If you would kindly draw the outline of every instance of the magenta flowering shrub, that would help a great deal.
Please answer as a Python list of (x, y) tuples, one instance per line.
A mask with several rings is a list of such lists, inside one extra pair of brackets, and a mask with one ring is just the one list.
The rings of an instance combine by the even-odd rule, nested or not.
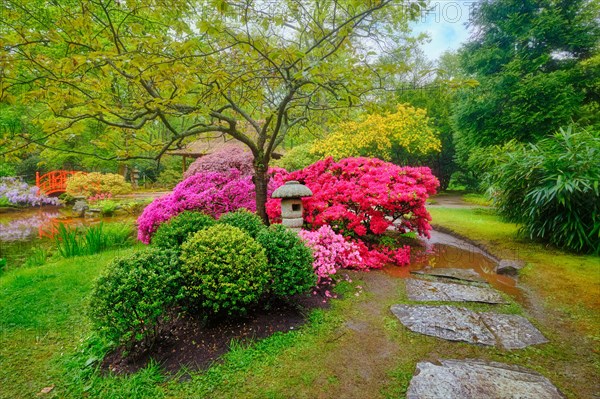
[(223, 173), (228, 172), (232, 169), (239, 171), (243, 176), (251, 175), (253, 171), (253, 155), (249, 150), (245, 150), (238, 145), (232, 143), (224, 146), (210, 154), (201, 157), (195, 160), (184, 174), (184, 179), (199, 173), (212, 172), (218, 172)]
[(314, 231), (301, 230), (299, 233), (300, 238), (312, 249), (314, 258), (313, 267), (318, 279), (318, 284), (329, 281), (339, 268), (364, 268), (362, 259), (356, 244), (347, 240), (341, 235), (334, 232), (329, 225), (325, 225)]
[[(331, 158), (317, 162), (301, 170), (291, 173), (281, 172), (280, 181), (297, 180), (309, 187), (313, 193), (312, 197), (303, 199), (305, 226), (312, 231), (328, 225), (336, 232), (352, 240), (356, 246), (365, 268), (381, 268), (386, 262), (404, 266), (410, 262), (410, 246), (394, 249), (378, 244), (379, 239), (389, 227), (401, 233), (413, 231), (423, 236), (429, 236), (431, 218), (425, 207), (425, 200), (435, 192), (439, 184), (428, 167), (402, 167), (373, 158), (347, 158), (336, 162)], [(276, 222), (280, 220), (280, 199), (270, 199), (267, 204), (267, 212), (272, 221)]]
[(172, 192), (155, 200), (146, 207), (138, 219), (138, 239), (145, 243), (149, 243), (154, 232), (158, 229), (159, 225), (182, 212), (188, 210), (199, 211), (217, 218), (224, 213), (231, 212), (241, 208), (245, 208), (251, 211), (255, 211), (255, 204), (254, 185), (251, 180), (251, 176), (246, 176), (235, 170), (224, 173), (215, 172), (201, 173), (188, 177), (176, 186)]
[[(186, 210), (199, 211), (217, 218), (222, 214), (244, 208), (252, 212), (256, 212), (255, 189), (251, 175), (245, 174), (236, 169), (230, 169), (225, 172), (200, 172), (185, 179), (174, 188), (173, 192), (157, 199), (147, 206), (138, 219), (138, 239), (145, 243), (149, 243), (153, 234), (158, 228), (160, 224)], [(268, 196), (283, 183), (283, 178), (286, 172), (280, 168), (271, 168), (269, 173)]]
[[(312, 230), (327, 224), (333, 227), (335, 231), (356, 238), (372, 235), (382, 235), (390, 226), (402, 233), (412, 231), (424, 236), (429, 236), (431, 218), (425, 207), (425, 202), (428, 197), (436, 192), (439, 183), (428, 167), (402, 167), (374, 158), (347, 158), (336, 162), (331, 158), (317, 162), (303, 169), (283, 176), (283, 181), (297, 180), (309, 187), (314, 195), (303, 200), (305, 224)], [(281, 211), (279, 199), (270, 199), (267, 205), (267, 211), (271, 220), (279, 220)]]
[(44, 194), (39, 192), (39, 188), (36, 186), (30, 186), (25, 182), (13, 177), (0, 177), (0, 198), (4, 198), (9, 204), (19, 206), (59, 205), (60, 205), (60, 199), (53, 197), (49, 197)]

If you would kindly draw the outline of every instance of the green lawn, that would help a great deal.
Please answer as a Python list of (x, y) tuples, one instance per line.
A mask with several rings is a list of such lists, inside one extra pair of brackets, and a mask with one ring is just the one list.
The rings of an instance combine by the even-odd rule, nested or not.
[[(285, 334), (280, 333), (251, 345), (232, 344), (232, 351), (205, 372), (183, 371), (177, 376), (165, 375), (156, 364), (131, 376), (121, 377), (101, 374), (96, 368), (107, 347), (92, 336), (85, 313), (85, 302), (95, 278), (114, 256), (136, 250), (112, 251), (93, 256), (54, 261), (44, 266), (12, 270), (0, 276), (0, 387), (0, 398), (32, 398), (45, 387), (55, 386), (51, 393), (39, 397), (56, 398), (328, 398), (336, 397), (403, 398), (418, 361), (442, 358), (480, 358), (521, 365), (538, 371), (549, 378), (570, 398), (592, 397), (598, 390), (597, 376), (600, 370), (593, 328), (598, 326), (597, 299), (585, 290), (598, 290), (597, 258), (570, 255), (521, 241), (515, 237), (516, 226), (502, 222), (489, 213), (470, 209), (438, 209), (432, 210), (435, 223), (449, 227), (490, 247), (504, 256), (515, 252), (530, 263), (523, 278), (524, 288), (531, 287), (543, 300), (540, 306), (521, 306), (515, 302), (499, 307), (479, 304), (467, 305), (475, 309), (517, 313), (529, 318), (551, 340), (549, 344), (512, 351), (445, 341), (406, 331), (389, 311), (390, 304), (407, 302), (402, 280), (391, 278), (381, 272), (351, 273), (353, 282), (343, 282), (336, 288), (343, 298), (333, 301), (332, 309), (313, 311), (306, 326)], [(573, 295), (573, 287), (585, 294)], [(553, 276), (562, 276), (558, 281), (553, 281)]]

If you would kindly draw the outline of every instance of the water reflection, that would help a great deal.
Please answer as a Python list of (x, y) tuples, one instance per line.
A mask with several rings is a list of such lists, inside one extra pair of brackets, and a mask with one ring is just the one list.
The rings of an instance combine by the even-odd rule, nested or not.
[(60, 212), (41, 212), (27, 216), (23, 218), (16, 219), (5, 221), (0, 218), (0, 241), (8, 242), (19, 241), (26, 241), (43, 237), (45, 230), (49, 226), (53, 226), (53, 221), (61, 216)]
[(424, 270), (435, 268), (450, 268), (473, 269), (493, 287), (510, 295), (517, 300), (524, 300), (523, 292), (518, 288), (514, 279), (510, 277), (496, 274), (497, 261), (479, 248), (455, 237), (444, 233), (433, 231), (429, 240), (422, 240), (422, 247), (412, 247), (410, 267), (399, 267), (391, 265), (383, 268), (387, 274), (402, 278), (411, 277), (411, 271)]

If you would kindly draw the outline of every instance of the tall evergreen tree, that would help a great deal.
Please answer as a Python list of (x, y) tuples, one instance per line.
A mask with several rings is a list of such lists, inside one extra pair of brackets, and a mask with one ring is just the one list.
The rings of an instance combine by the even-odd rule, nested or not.
[(599, 52), (600, 29), (598, 15), (599, 7), (597, 2), (585, 0), (484, 0), (476, 5), (472, 20), (473, 38), (460, 50), (461, 64), (466, 74), (478, 80), (481, 84), (475, 89), (464, 90), (457, 100), (454, 116), (458, 132), (456, 136), (457, 150), (463, 161), (474, 147), (501, 144), (512, 139), (524, 142), (531, 142), (548, 135), (572, 121), (579, 121), (583, 124), (600, 124), (600, 116), (598, 112), (598, 73), (589, 68)]

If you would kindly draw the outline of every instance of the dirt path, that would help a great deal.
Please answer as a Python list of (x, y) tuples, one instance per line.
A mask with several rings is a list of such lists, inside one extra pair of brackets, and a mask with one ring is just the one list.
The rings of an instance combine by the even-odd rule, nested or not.
[[(329, 374), (333, 374), (338, 383), (330, 389), (315, 397), (322, 398), (376, 398), (381, 396), (381, 389), (388, 377), (388, 372), (396, 366), (399, 349), (398, 344), (392, 341), (386, 332), (383, 320), (390, 315), (389, 307), (392, 302), (397, 299), (399, 285), (403, 284), (403, 280), (398, 278), (392, 278), (381, 271), (373, 271), (366, 273), (351, 273), (351, 278), (363, 281), (362, 287), (367, 298), (356, 306), (348, 319), (333, 339), (336, 344), (327, 354), (327, 367)], [(325, 381), (316, 381), (318, 385)]]
[(434, 207), (457, 208), (469, 208), (478, 207), (477, 205), (465, 202), (462, 198), (462, 194), (450, 194), (442, 193), (431, 198), (432, 203), (427, 205), (427, 207)]

